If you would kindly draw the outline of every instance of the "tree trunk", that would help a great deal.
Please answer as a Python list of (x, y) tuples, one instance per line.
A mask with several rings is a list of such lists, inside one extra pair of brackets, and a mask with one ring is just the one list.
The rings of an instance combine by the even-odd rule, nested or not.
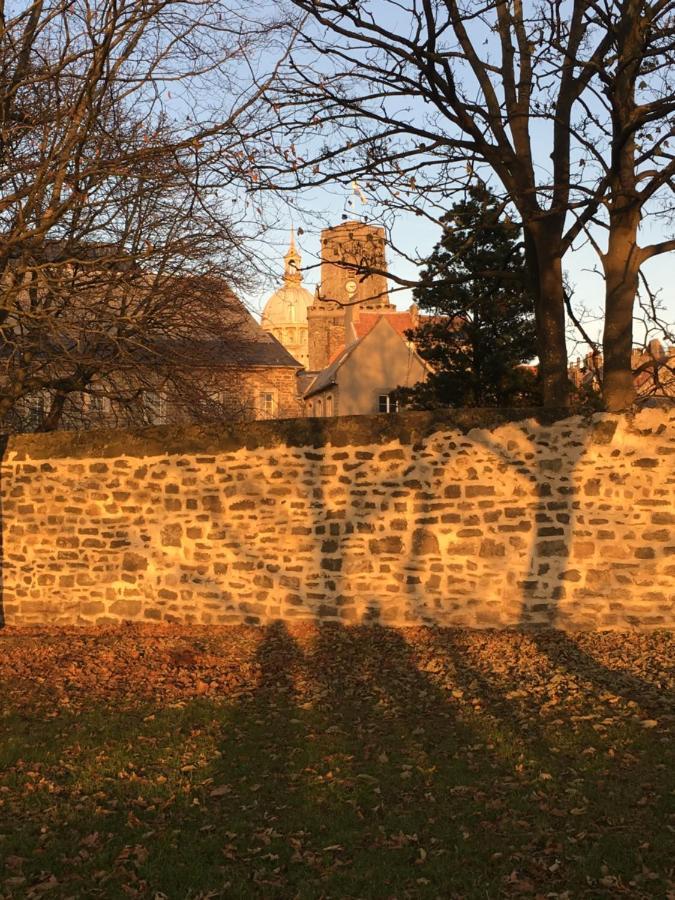
[(640, 262), (640, 252), (637, 246), (637, 231), (639, 224), (639, 211), (625, 210), (611, 215), (608, 249), (602, 258), (605, 277), (605, 320), (603, 336), (603, 399), (606, 410), (617, 411), (631, 406), (635, 399), (635, 388), (632, 367), (633, 332), (633, 314), (638, 285)]
[(56, 430), (61, 419), (67, 396), (65, 392), (59, 391), (53, 396), (50, 408), (47, 414), (36, 430), (38, 432), (50, 432)]
[(569, 403), (569, 383), (567, 350), (566, 345), (564, 291), (561, 256), (561, 239), (562, 227), (547, 222), (524, 225), (526, 255), (535, 301), (535, 316), (539, 357), (539, 376), (543, 406), (565, 408)]
[(605, 280), (605, 319), (603, 337), (603, 400), (606, 410), (617, 411), (631, 406), (636, 396), (632, 370), (633, 314), (638, 285), (639, 270), (642, 259), (637, 243), (641, 214), (641, 199), (637, 190), (636, 133), (636, 86), (647, 37), (648, 5), (642, 0), (625, 0), (620, 6), (617, 28), (617, 57), (612, 96), (612, 155), (611, 178), (608, 195), (609, 231), (607, 251), (602, 257)]

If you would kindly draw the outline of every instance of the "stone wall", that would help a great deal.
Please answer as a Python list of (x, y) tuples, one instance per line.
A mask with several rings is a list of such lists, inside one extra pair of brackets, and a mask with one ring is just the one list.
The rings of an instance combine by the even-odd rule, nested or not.
[(100, 623), (125, 620), (212, 623), (262, 623), (303, 618), (405, 625), (428, 623), (482, 627), (539, 624), (570, 628), (649, 628), (675, 625), (675, 408), (644, 410), (634, 418), (605, 415), (538, 422), (527, 412), (444, 412), (251, 424), (240, 430), (155, 428), (133, 433), (109, 432), (23, 436), (9, 439), (2, 464), (3, 613), (6, 623)]

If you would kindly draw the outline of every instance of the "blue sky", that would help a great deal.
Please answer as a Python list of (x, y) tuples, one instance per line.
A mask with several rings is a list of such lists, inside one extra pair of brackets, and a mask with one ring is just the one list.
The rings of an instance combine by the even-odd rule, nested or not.
[[(269, 194), (263, 197), (264, 216), (275, 223), (266, 241), (260, 241), (257, 262), (264, 273), (260, 289), (245, 298), (253, 309), (260, 311), (268, 295), (279, 285), (283, 268), (283, 256), (288, 244), (288, 230), (291, 222), (304, 233), (298, 239), (306, 267), (318, 266), (319, 236), (322, 227), (339, 224), (347, 214), (348, 218), (366, 216), (372, 222), (380, 222), (381, 212), (372, 201), (364, 205), (351, 192), (349, 186), (335, 183), (332, 187), (308, 189), (290, 196), (289, 208), (285, 207), (282, 199)], [(597, 339), (601, 335), (604, 285), (595, 251), (589, 244), (580, 241), (565, 258), (564, 265), (573, 288), (575, 308), (588, 311), (584, 321), (591, 337)], [(390, 271), (414, 280), (418, 276), (420, 262), (430, 253), (440, 234), (438, 227), (423, 217), (400, 213), (392, 224), (393, 243), (418, 260), (417, 264), (389, 250), (388, 259)], [(651, 290), (657, 294), (664, 307), (662, 316), (671, 326), (675, 325), (675, 254), (671, 253), (650, 260), (644, 268)], [(380, 25), (385, 24), (393, 34), (407, 32), (412, 25), (406, 3), (389, 0), (361, 0), (362, 10), (371, 9)], [(532, 139), (536, 166), (542, 185), (551, 182), (550, 155), (552, 147), (552, 127), (550, 121), (543, 118), (532, 123)], [(306, 123), (294, 139), (307, 159), (325, 142), (336, 145), (343, 139), (339, 134), (313, 130), (311, 123)], [(640, 243), (647, 244), (673, 236), (673, 224), (663, 220), (647, 220), (643, 226)], [(300, 43), (293, 50), (296, 62), (302, 61), (312, 73), (330, 70), (331, 62), (324, 56), (315, 54)], [(486, 26), (477, 19), (472, 26), (481, 55), (487, 58), (498, 50), (494, 36)], [(407, 96), (402, 100), (392, 99), (390, 109), (400, 112), (404, 107), (406, 116), (428, 118), (430, 110), (418, 98)], [(577, 144), (572, 147), (573, 170), (592, 179), (592, 162), (583, 146)], [(412, 301), (410, 291), (398, 291), (391, 296), (398, 307), (406, 308)], [(305, 284), (311, 291), (319, 278), (318, 268), (313, 268), (305, 274)], [(465, 71), (463, 79), (466, 90), (472, 91), (472, 75)], [(644, 329), (636, 325), (636, 339), (642, 340)], [(601, 232), (594, 236), (602, 243), (605, 235)], [(570, 350), (574, 355), (577, 349), (571, 339)], [(441, 118), (437, 126), (443, 128), (448, 124)], [(481, 172), (481, 177), (492, 180), (486, 172)], [(602, 106), (595, 110), (602, 117)], [(355, 51), (356, 58), (365, 51)]]
[[(287, 248), (291, 222), (304, 232), (296, 239), (303, 256), (304, 286), (312, 292), (320, 277), (318, 267), (320, 246), (319, 237), (321, 227), (340, 224), (343, 215), (359, 218), (365, 215), (369, 221), (377, 221), (376, 210), (354, 197), (349, 189), (340, 186), (334, 190), (314, 190), (305, 192), (305, 199), (297, 198), (293, 209), (278, 208), (275, 217), (278, 224), (272, 231), (260, 257), (270, 274), (264, 276), (259, 290), (243, 298), (253, 311), (260, 312), (267, 298), (280, 284), (283, 271), (283, 256)], [(576, 307), (584, 306), (589, 312), (586, 322), (589, 334), (594, 338), (601, 337), (602, 323), (601, 316), (604, 297), (604, 283), (601, 275), (597, 274), (598, 260), (594, 250), (587, 244), (570, 252), (565, 259), (565, 268), (575, 289)], [(401, 214), (396, 218), (393, 229), (394, 242), (406, 250), (409, 255), (422, 258), (430, 252), (439, 237), (439, 230), (431, 223), (415, 216)], [(671, 253), (649, 260), (644, 269), (652, 290), (659, 291), (666, 308), (664, 314), (671, 326), (675, 323), (675, 254)], [(388, 254), (389, 269), (402, 277), (415, 279), (420, 268), (390, 250)], [(392, 300), (399, 308), (407, 308), (412, 301), (411, 291), (392, 292)], [(647, 235), (650, 240), (657, 240), (662, 229), (648, 227)], [(578, 355), (574, 340), (570, 341), (570, 353)], [(636, 339), (642, 339), (642, 329), (636, 324)]]

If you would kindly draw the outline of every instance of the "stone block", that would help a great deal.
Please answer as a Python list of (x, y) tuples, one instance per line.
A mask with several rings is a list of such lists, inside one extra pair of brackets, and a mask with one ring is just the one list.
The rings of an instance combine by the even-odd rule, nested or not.
[(402, 449), (394, 449), (392, 450), (388, 450), (382, 451), (379, 455), (379, 461), (397, 460), (401, 460), (405, 459), (405, 455)]
[(495, 489), (494, 485), (482, 485), (468, 484), (465, 488), (465, 495), (467, 498), (471, 498), (483, 496), (493, 496), (495, 493)]
[(80, 602), (78, 609), (79, 612), (82, 616), (87, 617), (98, 616), (105, 613), (105, 606), (103, 602), (99, 601), (85, 601)]
[(161, 541), (163, 546), (168, 547), (180, 547), (182, 538), (182, 526), (178, 523), (164, 525), (161, 530)]
[(129, 572), (133, 572), (146, 570), (148, 565), (148, 561), (145, 555), (129, 551), (126, 551), (124, 555), (122, 563), (122, 570)]
[(398, 554), (402, 552), (403, 548), (402, 538), (393, 535), (378, 539), (373, 539), (369, 541), (369, 549), (372, 554), (380, 555), (381, 554)]
[(412, 550), (413, 554), (418, 556), (429, 555), (438, 555), (440, 551), (438, 540), (436, 536), (433, 532), (423, 529), (417, 529), (413, 532), (412, 539)]
[(503, 543), (490, 539), (484, 539), (481, 543), (479, 555), (484, 558), (491, 558), (504, 557), (506, 553), (506, 548)]
[(139, 616), (142, 608), (142, 604), (140, 600), (122, 599), (118, 599), (109, 606), (108, 613), (114, 616), (125, 619), (133, 619)]

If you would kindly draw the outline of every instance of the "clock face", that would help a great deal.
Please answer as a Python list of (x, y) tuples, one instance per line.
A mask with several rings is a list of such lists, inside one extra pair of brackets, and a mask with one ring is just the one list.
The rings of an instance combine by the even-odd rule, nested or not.
[(357, 284), (352, 278), (345, 283), (345, 288), (348, 294), (354, 294), (357, 289)]

